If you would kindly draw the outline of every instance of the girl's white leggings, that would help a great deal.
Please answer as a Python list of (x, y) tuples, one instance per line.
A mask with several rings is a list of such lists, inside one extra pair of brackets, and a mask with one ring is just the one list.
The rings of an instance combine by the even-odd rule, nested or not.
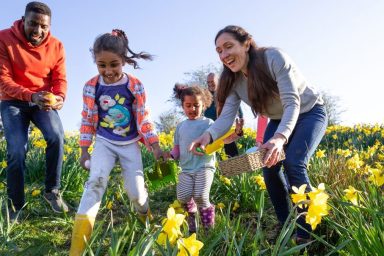
[(140, 147), (137, 141), (127, 145), (117, 145), (100, 138), (96, 138), (91, 158), (90, 175), (85, 185), (85, 189), (83, 193), (77, 213), (87, 215), (91, 217), (96, 217), (98, 211), (100, 206), (101, 200), (106, 189), (108, 182), (110, 173), (118, 160), (122, 170), (122, 177), (124, 182), (124, 186), (129, 198), (134, 205), (137, 211), (143, 214), (147, 213), (148, 209), (148, 194), (144, 182), (143, 166), (142, 161)]

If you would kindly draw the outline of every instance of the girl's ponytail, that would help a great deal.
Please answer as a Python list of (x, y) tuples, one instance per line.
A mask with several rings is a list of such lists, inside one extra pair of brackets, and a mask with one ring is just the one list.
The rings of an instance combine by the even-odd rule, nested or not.
[(185, 89), (189, 87), (188, 86), (187, 84), (176, 83), (173, 89), (174, 93), (174, 96), (175, 98), (180, 100), (183, 101), (183, 99), (182, 94)]
[(136, 69), (140, 67), (135, 59), (153, 60), (153, 56), (145, 52), (136, 53), (132, 51), (129, 47), (129, 42), (128, 38), (126, 34), (123, 30), (119, 29), (113, 29), (111, 33), (106, 33), (100, 36), (96, 39), (93, 47), (91, 51), (94, 55), (102, 51), (110, 51), (120, 56), (124, 61), (130, 65), (131, 65)]

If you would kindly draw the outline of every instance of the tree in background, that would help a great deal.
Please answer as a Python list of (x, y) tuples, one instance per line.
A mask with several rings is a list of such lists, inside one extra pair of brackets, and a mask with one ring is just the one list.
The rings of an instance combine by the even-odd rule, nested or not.
[(212, 72), (213, 73), (217, 73), (218, 75), (221, 71), (221, 68), (219, 68), (216, 66), (212, 64), (209, 64), (205, 66), (202, 66), (198, 69), (189, 72), (185, 72), (184, 74), (187, 78), (187, 84), (197, 84), (201, 86), (207, 87), (207, 82), (206, 82), (208, 74)]
[[(186, 78), (184, 82), (181, 82), (181, 84), (192, 85), (198, 85), (207, 88), (207, 77), (209, 73), (213, 73), (220, 74), (221, 70), (221, 69), (216, 66), (212, 64), (208, 64), (197, 69), (189, 72), (185, 72), (184, 74)], [(169, 100), (167, 101), (173, 102), (175, 106), (179, 108), (181, 107), (180, 105), (180, 101), (175, 99), (172, 94)], [(180, 113), (184, 112), (180, 109)]]
[(329, 120), (328, 121), (328, 125), (336, 125), (341, 123), (341, 116), (344, 111), (345, 113), (345, 109), (341, 108), (339, 104), (340, 100), (340, 97), (333, 95), (327, 91), (321, 91), (321, 92), (327, 112)]
[(182, 118), (179, 112), (174, 110), (169, 110), (166, 112), (162, 113), (159, 117), (159, 122), (155, 122), (156, 128), (158, 132), (161, 132), (168, 133), (172, 130), (176, 128), (177, 124), (182, 120)]

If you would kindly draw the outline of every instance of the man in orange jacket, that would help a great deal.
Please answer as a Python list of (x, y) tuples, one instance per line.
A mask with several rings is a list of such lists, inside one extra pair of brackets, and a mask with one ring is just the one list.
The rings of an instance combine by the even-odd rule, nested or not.
[(46, 4), (38, 2), (31, 2), (26, 5), (25, 13), (21, 20), (16, 20), (11, 28), (0, 31), (0, 98), (1, 102), (0, 109), (4, 128), (4, 132), (7, 143), (7, 190), (9, 202), (8, 207), (11, 221), (17, 221), (20, 210), (25, 205), (24, 184), (25, 162), (30, 122), (34, 123), (41, 131), (47, 144), (46, 151), (46, 173), (44, 198), (48, 201), (55, 212), (68, 211), (68, 207), (62, 199), (59, 193), (63, 156), (64, 133), (61, 121), (57, 111), (61, 109), (66, 95), (67, 87), (64, 50), (62, 43), (50, 34), (51, 16), (51, 10)]

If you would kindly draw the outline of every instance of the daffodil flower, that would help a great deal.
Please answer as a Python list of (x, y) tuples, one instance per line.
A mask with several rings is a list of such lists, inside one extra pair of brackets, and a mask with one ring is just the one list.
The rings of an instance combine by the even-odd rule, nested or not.
[(111, 210), (113, 206), (113, 205), (112, 201), (108, 201), (106, 205), (106, 208), (109, 210)]
[(236, 200), (232, 209), (232, 211), (236, 211), (240, 206), (240, 205)]
[(41, 190), (39, 189), (34, 189), (31, 194), (32, 194), (33, 197), (37, 196), (41, 194)]
[(179, 251), (177, 255), (178, 256), (198, 256), (199, 254), (200, 249), (202, 248), (204, 244), (201, 241), (197, 240), (196, 239), (196, 233), (194, 233), (188, 238), (179, 239), (177, 242), (178, 247)]
[(46, 148), (47, 145), (45, 140), (36, 140), (38, 141), (34, 141), (33, 144), (35, 147), (40, 148)]
[(381, 186), (384, 184), (384, 172), (381, 170), (374, 168), (370, 170), (371, 174), (371, 176), (367, 179), (372, 182), (376, 185), (380, 187)]
[(357, 190), (352, 186), (349, 186), (348, 189), (346, 189), (344, 190), (345, 194), (345, 196), (352, 204), (357, 205), (358, 205), (358, 192), (361, 192)]
[(361, 160), (358, 154), (355, 154), (355, 155), (346, 161), (346, 165), (349, 170), (356, 170), (360, 169), (364, 165), (364, 161)]
[(264, 176), (258, 175), (254, 177), (255, 181), (258, 185), (260, 188), (260, 189), (264, 190), (266, 189), (266, 185), (263, 177)]
[(319, 158), (324, 158), (325, 156), (325, 150), (318, 150), (316, 153), (316, 157)]
[(230, 186), (231, 184), (231, 180), (229, 178), (222, 176), (220, 176), (220, 181), (222, 181), (225, 185)]
[(220, 202), (220, 203), (217, 204), (217, 208), (222, 209), (226, 208), (225, 207), (225, 204)]
[[(303, 204), (300, 203), (303, 202), (307, 200), (307, 195), (305, 192), (307, 185), (308, 184), (304, 184), (297, 188), (296, 186), (292, 186), (292, 190), (297, 194), (292, 194), (291, 196), (293, 203), (298, 204), (298, 207), (303, 209)], [(307, 206), (305, 205), (304, 205), (305, 208)]]
[(4, 160), (0, 162), (0, 167), (2, 168), (6, 168), (7, 166), (7, 162), (8, 161)]
[(312, 230), (315, 230), (317, 226), (321, 221), (323, 216), (324, 216), (328, 215), (329, 211), (329, 207), (327, 203), (328, 198), (329, 198), (328, 194), (325, 193), (325, 187), (324, 183), (318, 184), (318, 188), (316, 188), (312, 191), (308, 193), (308, 195), (310, 199), (308, 210), (306, 217), (306, 222), (311, 225)]
[(176, 213), (184, 214), (183, 213), (185, 212), (183, 207), (179, 201), (178, 200), (174, 200), (174, 202), (168, 206), (174, 208)]
[(180, 232), (180, 227), (183, 223), (185, 216), (186, 215), (180, 214), (176, 214), (175, 209), (171, 207), (170, 207), (167, 212), (167, 217), (163, 225), (163, 229), (161, 230), (166, 234), (160, 234), (158, 238), (158, 243), (164, 245), (167, 237), (169, 241), (172, 245), (174, 245), (178, 237), (182, 235), (181, 230)]

